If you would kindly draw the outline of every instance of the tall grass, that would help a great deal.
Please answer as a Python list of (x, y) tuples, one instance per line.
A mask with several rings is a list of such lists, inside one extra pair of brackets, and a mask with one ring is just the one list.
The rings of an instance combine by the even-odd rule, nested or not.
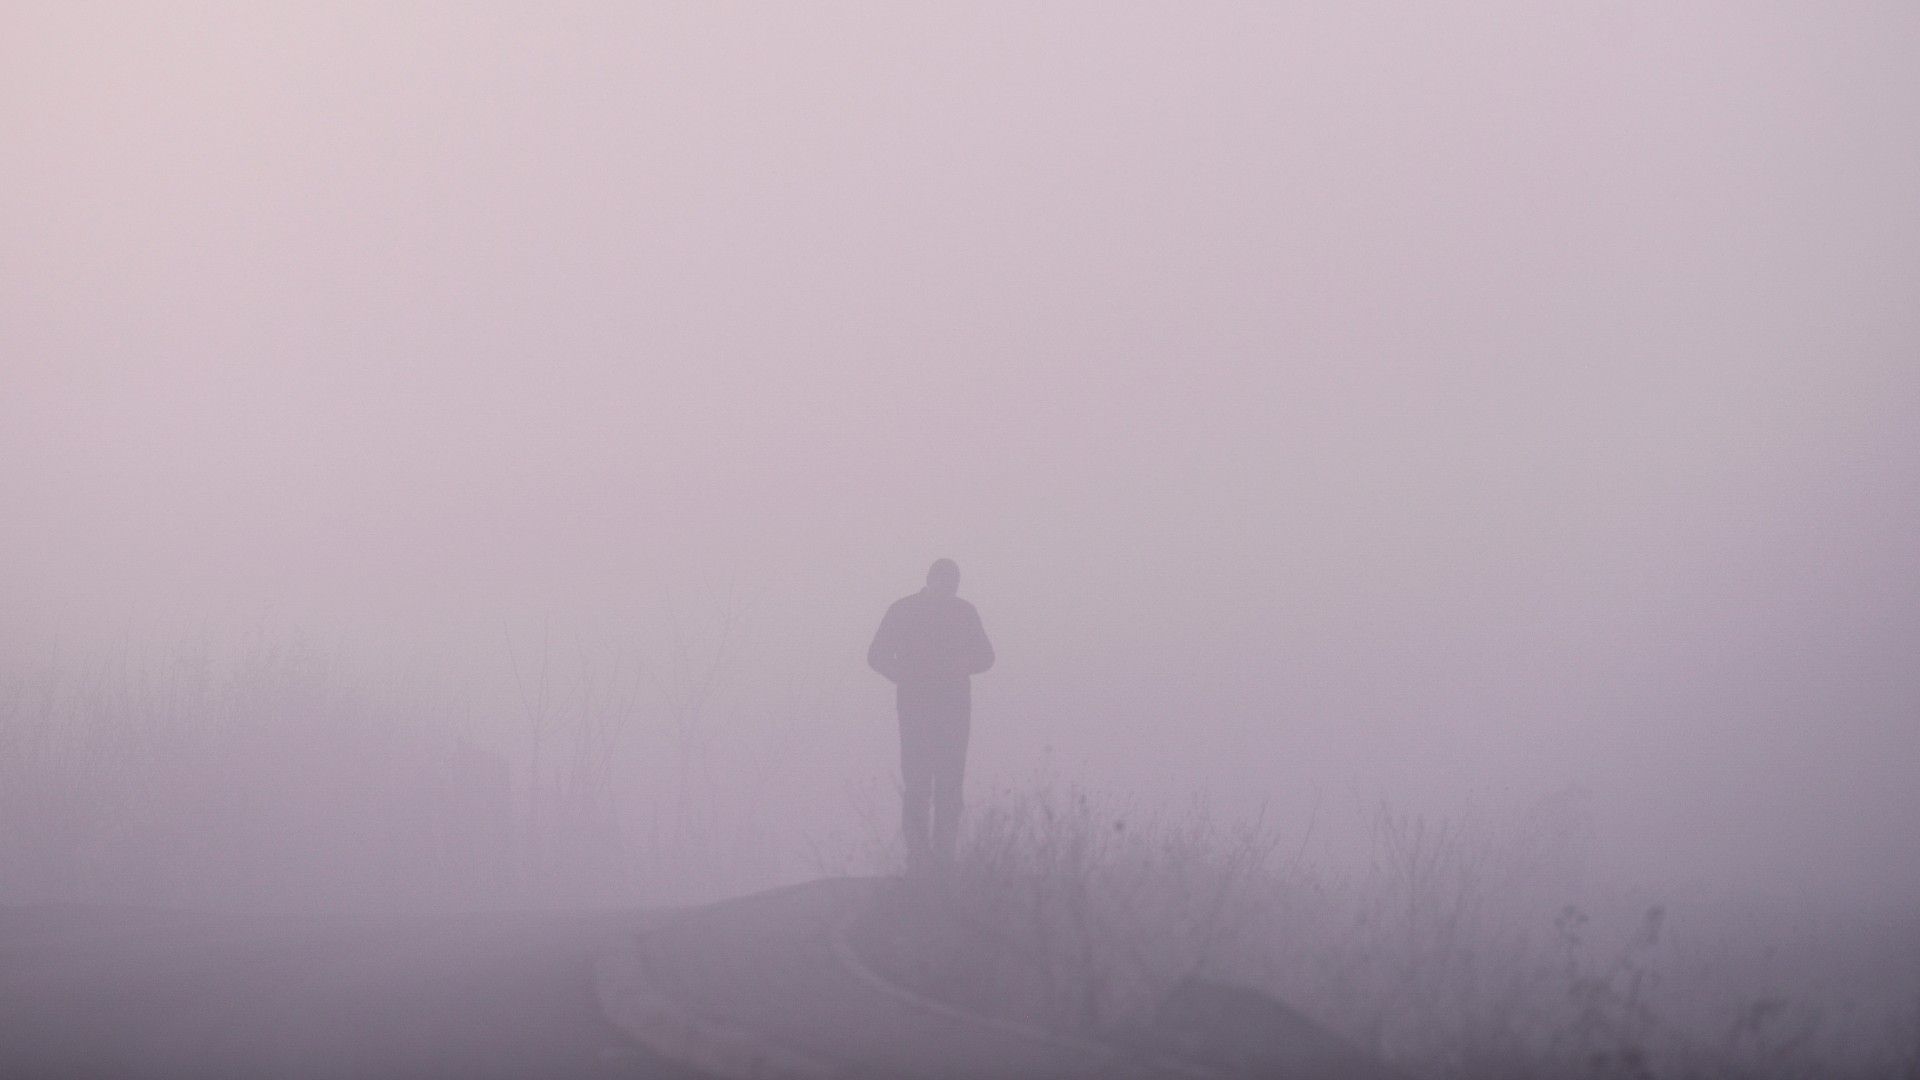
[[(573, 637), (509, 655), (494, 695), (349, 670), (335, 651), (291, 632), (262, 632), (238, 643), (190, 644), (165, 652), (58, 655), (0, 670), (0, 903), (69, 900), (231, 906), (626, 904), (671, 900), (754, 886), (770, 861), (751, 842), (770, 833), (737, 791), (686, 785), (679, 762), (710, 768), (700, 716), (723, 674), (714, 663), (681, 673), (677, 653), (649, 657), (633, 646)], [(698, 650), (695, 630), (677, 639), (682, 653)]]
[[(1137, 1037), (1169, 990), (1193, 976), (1235, 982), (1273, 995), (1416, 1076), (1486, 1080), (1529, 1077), (1666, 1078), (1913, 1077), (1920, 1066), (1920, 981), (1912, 971), (1890, 986), (1859, 972), (1851, 987), (1801, 987), (1799, 997), (1731, 976), (1743, 954), (1761, 956), (1788, 943), (1760, 940), (1729, 944), (1715, 975), (1672, 946), (1674, 915), (1661, 905), (1628, 909), (1575, 899), (1550, 850), (1524, 840), (1543, 832), (1537, 821), (1518, 831), (1436, 821), (1381, 806), (1372, 812), (1365, 860), (1331, 860), (1310, 834), (1283, 836), (1266, 821), (1221, 821), (1200, 808), (1152, 814), (1077, 789), (1000, 791), (976, 814), (945, 879), (906, 883), (887, 894), (856, 930), (856, 948), (885, 974), (930, 995), (973, 1009), (1059, 1031), (1123, 1040)], [(1544, 832), (1564, 837), (1563, 822), (1548, 821)]]
[(478, 848), (505, 846), (514, 829), (511, 782), (500, 759), (457, 735), (451, 718), (430, 699), (393, 686), (377, 692), (342, 677), (329, 653), (295, 638), (258, 639), (222, 661), (206, 648), (183, 648), (157, 663), (132, 662), (125, 653), (87, 660), (59, 658), (27, 673), (15, 672), (0, 685), (0, 820), (8, 852), (0, 898), (184, 903), (289, 901), (417, 894), (441, 887), (470, 889), (494, 884), (475, 868), (500, 864), (505, 856)]

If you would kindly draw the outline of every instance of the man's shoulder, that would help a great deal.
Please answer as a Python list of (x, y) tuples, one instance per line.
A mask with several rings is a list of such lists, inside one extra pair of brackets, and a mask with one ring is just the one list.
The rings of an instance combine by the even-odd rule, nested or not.
[(959, 597), (935, 595), (920, 591), (902, 597), (890, 604), (889, 613), (898, 612), (903, 614), (922, 612), (950, 613), (957, 612), (973, 615), (978, 613), (969, 601)]

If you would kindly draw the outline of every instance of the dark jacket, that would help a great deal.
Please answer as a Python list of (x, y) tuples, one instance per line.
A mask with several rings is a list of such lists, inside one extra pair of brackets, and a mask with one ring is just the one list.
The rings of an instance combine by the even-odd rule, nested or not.
[(966, 700), (970, 676), (988, 670), (996, 659), (975, 607), (962, 598), (922, 590), (890, 605), (867, 652), (869, 666), (901, 688), (903, 704), (912, 696), (931, 694), (943, 697), (956, 694)]

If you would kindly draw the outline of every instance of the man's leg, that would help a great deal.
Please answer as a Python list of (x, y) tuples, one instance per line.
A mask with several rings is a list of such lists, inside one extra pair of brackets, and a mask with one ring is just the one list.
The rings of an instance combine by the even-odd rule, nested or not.
[(970, 732), (970, 718), (965, 708), (940, 718), (934, 732), (933, 745), (933, 822), (931, 839), (935, 856), (944, 862), (951, 862), (954, 854), (963, 804), (964, 773)]
[(921, 711), (902, 707), (899, 713), (903, 807), (902, 827), (910, 868), (919, 865), (925, 858), (929, 845), (929, 810), (935, 782), (934, 755), (930, 744), (933, 726)]

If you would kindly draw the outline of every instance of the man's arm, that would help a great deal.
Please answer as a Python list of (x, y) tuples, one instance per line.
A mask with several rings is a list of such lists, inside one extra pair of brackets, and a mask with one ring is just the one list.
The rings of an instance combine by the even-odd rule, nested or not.
[(898, 605), (889, 608), (883, 618), (870, 645), (867, 655), (867, 662), (872, 669), (893, 682), (898, 683), (901, 675), (898, 669)]
[(991, 668), (995, 661), (995, 654), (976, 609), (969, 604), (967, 609), (970, 626), (968, 649), (968, 674), (980, 674)]

